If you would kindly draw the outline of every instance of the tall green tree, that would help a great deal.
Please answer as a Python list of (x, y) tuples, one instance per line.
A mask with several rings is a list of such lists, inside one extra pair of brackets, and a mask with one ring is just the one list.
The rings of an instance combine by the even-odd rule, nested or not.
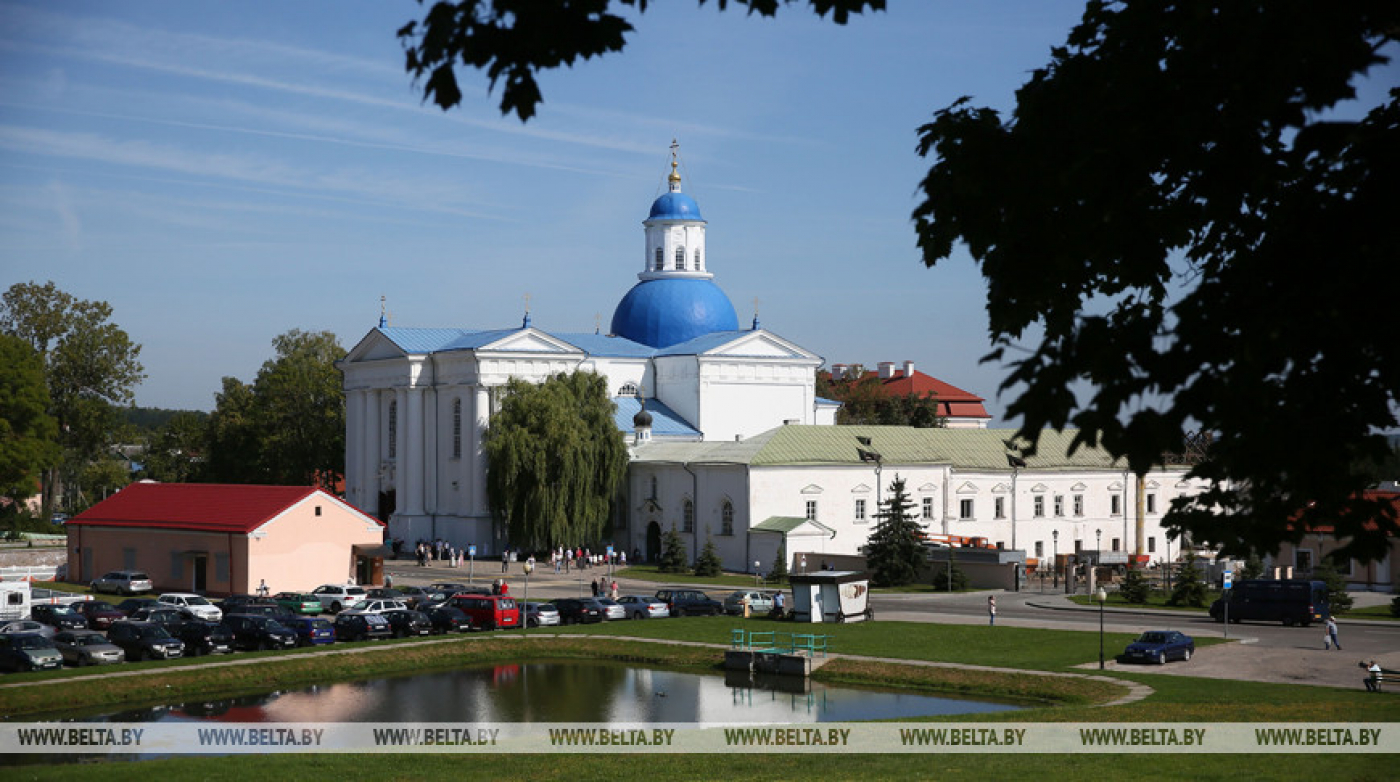
[(176, 413), (149, 439), (144, 459), (145, 476), (156, 481), (178, 483), (204, 480), (205, 460), (208, 452), (209, 416), (201, 412), (181, 411)]
[(670, 528), (662, 536), (662, 548), (658, 564), (658, 571), (664, 573), (684, 573), (689, 570), (685, 545), (682, 537), (673, 523)]
[(889, 395), (878, 375), (858, 365), (850, 366), (840, 380), (833, 379), (829, 371), (816, 374), (815, 395), (841, 402), (842, 406), (838, 412), (837, 423), (844, 425), (897, 425), (930, 428), (944, 426), (944, 421), (938, 412), (937, 398), (931, 395)]
[(205, 440), (209, 449), (203, 472), (204, 480), (220, 483), (251, 484), (271, 482), (268, 473), (262, 465), (259, 432), (255, 419), (253, 387), (233, 377), (224, 377), (221, 393), (216, 395), (216, 406), (208, 421)]
[(1206, 603), (1207, 589), (1198, 565), (1198, 558), (1193, 551), (1188, 549), (1179, 573), (1177, 581), (1168, 600), (1168, 605), (1177, 606), (1205, 607)]
[(555, 375), (538, 385), (514, 378), (507, 384), (499, 412), (493, 417), (485, 441), (487, 460), (487, 494), (494, 518), (506, 528), (511, 546), (537, 549), (561, 545), (572, 546), (599, 539), (604, 532), (614, 499), (624, 476), (628, 459), (625, 443), (613, 419), (615, 407), (609, 395), (605, 378), (589, 371)]
[[(66, 474), (77, 477), (86, 463), (99, 457), (112, 442), (118, 422), (113, 406), (128, 404), (134, 397), (134, 387), (145, 377), (139, 359), (140, 349), (123, 329), (110, 322), (112, 308), (106, 302), (83, 300), (62, 291), (51, 281), (41, 285), (33, 282), (13, 284), (0, 298), (0, 331), (26, 341), (40, 356), (49, 393), (49, 414), (57, 424), (57, 441), (62, 450)], [(44, 514), (53, 509), (59, 482), (57, 467), (48, 469), (43, 486)]]
[(904, 479), (896, 475), (890, 486), (890, 497), (883, 501), (881, 510), (874, 515), (878, 521), (865, 547), (867, 565), (871, 572), (873, 583), (878, 586), (902, 586), (914, 582), (927, 557), (921, 538), (921, 530), (912, 500), (908, 497)]
[(695, 564), (694, 575), (708, 577), (722, 575), (722, 561), (712, 538), (707, 530), (706, 537), (706, 542)]
[[(1197, 425), (1217, 435), (1191, 473), (1211, 486), (1197, 501), (1174, 502), (1166, 522), (1237, 556), (1297, 541), (1313, 523), (1333, 524), (1350, 558), (1379, 559), (1400, 527), (1392, 506), (1360, 497), (1374, 466), (1390, 454), (1381, 431), (1396, 426), (1400, 399), (1400, 343), (1392, 338), (1392, 293), (1384, 284), (1400, 251), (1400, 232), (1393, 230), (1394, 194), (1400, 191), (1400, 89), (1359, 109), (1360, 120), (1331, 111), (1357, 97), (1356, 81), (1383, 62), (1400, 33), (1400, 4), (1383, 0), (1322, 4), (1300, 0), (1088, 1), (1081, 22), (1018, 92), (1011, 116), (959, 100), (920, 129), (919, 152), (934, 157), (914, 219), (925, 263), (932, 267), (965, 247), (986, 277), (993, 361), (1005, 360), (1028, 339), (1040, 339), (1029, 355), (1013, 361), (1003, 388), (1018, 389), (1007, 413), (1021, 420), (1020, 436), (1034, 445), (1043, 428), (1079, 427), (1078, 443), (1101, 446), (1143, 475)], [(447, 110), (462, 100), (453, 68), (477, 68), (501, 88), (500, 110), (528, 120), (542, 99), (534, 73), (623, 49), (632, 26), (611, 11), (626, 6), (645, 12), (646, 0), (444, 0), (399, 30), (408, 68), (427, 98)], [(884, 0), (806, 0), (816, 13), (843, 25), (852, 13), (884, 8)], [(731, 0), (762, 17), (798, 2)]]
[(328, 331), (310, 332), (293, 329), (273, 339), (276, 356), (264, 363), (253, 384), (253, 419), (257, 429), (261, 465), (270, 481), (281, 484), (331, 487), (344, 472), (345, 452), (345, 402), (342, 378), (334, 363), (346, 354), (334, 334)]
[(20, 337), (0, 333), (0, 493), (17, 505), (35, 494), (39, 488), (41, 474), (58, 463), (61, 453), (57, 441), (56, 421), (49, 414), (49, 397), (40, 355)]

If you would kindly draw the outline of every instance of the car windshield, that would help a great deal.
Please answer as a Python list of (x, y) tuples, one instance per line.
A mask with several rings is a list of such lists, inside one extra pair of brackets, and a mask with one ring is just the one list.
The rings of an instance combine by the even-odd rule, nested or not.
[(205, 598), (197, 596), (185, 598), (186, 603), (189, 605), (202, 606), (211, 604)]
[(171, 637), (166, 629), (158, 626), (140, 627), (138, 633), (140, 637), (150, 639), (163, 639)]
[(331, 629), (332, 625), (328, 620), (322, 619), (313, 619), (311, 622), (311, 626), (315, 629), (320, 630)]
[(103, 636), (94, 634), (95, 635), (87, 635), (77, 636), (72, 639), (73, 644), (79, 646), (91, 646), (106, 645), (107, 641)]
[(49, 639), (36, 635), (31, 636), (27, 635), (16, 637), (14, 644), (16, 648), (25, 649), (39, 649), (54, 648)]
[(101, 611), (116, 611), (115, 607), (108, 603), (101, 601), (92, 601), (84, 604), (84, 606), (87, 610), (92, 612)]
[(367, 595), (366, 591), (362, 588), (358, 587), (347, 587), (345, 590), (345, 594), (350, 595)]
[(1137, 640), (1141, 643), (1147, 643), (1158, 644), (1167, 642), (1165, 634), (1158, 632), (1146, 632)]

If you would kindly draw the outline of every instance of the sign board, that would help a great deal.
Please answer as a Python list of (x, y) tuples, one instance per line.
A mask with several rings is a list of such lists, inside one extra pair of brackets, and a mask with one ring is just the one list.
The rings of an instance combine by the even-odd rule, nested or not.
[(1223, 572), (1223, 590), (1229, 590), (1232, 585), (1232, 570), (1227, 570)]
[(468, 545), (468, 555), (471, 557), (475, 557), (476, 553), (477, 553), (477, 549), (475, 545)]

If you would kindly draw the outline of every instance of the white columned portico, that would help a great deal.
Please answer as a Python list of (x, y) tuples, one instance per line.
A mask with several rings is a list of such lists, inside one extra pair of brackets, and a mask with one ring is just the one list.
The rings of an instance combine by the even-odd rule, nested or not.
[(345, 439), (345, 482), (348, 501), (359, 508), (368, 508), (362, 497), (367, 482), (363, 461), (359, 456), (362, 451), (362, 446), (355, 438), (362, 437), (364, 412), (363, 401), (366, 391), (362, 389), (355, 389), (346, 392), (345, 407), (347, 437)]
[(484, 436), (490, 420), (490, 396), (488, 387), (478, 385), (473, 391), (473, 410), (474, 422), (472, 430), (472, 472), (471, 477), (472, 493), (470, 502), (471, 514), (478, 517), (487, 515), (486, 488), (486, 471), (484, 443)]
[(423, 492), (424, 488), (423, 459), (424, 434), (423, 397), (422, 389), (410, 386), (405, 393), (407, 403), (406, 416), (401, 417), (399, 424), (401, 428), (406, 428), (406, 447), (403, 453), (403, 469), (407, 475), (405, 505), (405, 514), (414, 517), (422, 516), (424, 511)]
[(379, 494), (382, 488), (382, 479), (379, 472), (381, 454), (380, 393), (376, 390), (370, 389), (363, 392), (360, 399), (362, 408), (361, 454), (362, 474), (360, 508), (377, 517), (381, 512), (379, 505)]
[(407, 408), (407, 391), (405, 387), (397, 387), (392, 390), (394, 394), (393, 437), (393, 462), (395, 495), (395, 516), (407, 516), (407, 500), (409, 492), (407, 462), (407, 454), (405, 417)]
[(435, 388), (429, 387), (423, 389), (424, 422), (423, 426), (424, 438), (422, 451), (420, 456), (423, 474), (424, 500), (423, 511), (431, 516), (438, 512), (438, 489), (439, 463), (438, 444), (439, 439), (438, 422), (438, 395)]

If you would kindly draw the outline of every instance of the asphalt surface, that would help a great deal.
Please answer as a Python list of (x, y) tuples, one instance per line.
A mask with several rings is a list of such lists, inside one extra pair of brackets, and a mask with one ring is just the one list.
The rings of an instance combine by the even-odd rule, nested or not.
[[(1400, 669), (1400, 622), (1339, 619), (1342, 650), (1323, 651), (1323, 629), (1316, 625), (1305, 628), (1256, 623), (1232, 624), (1228, 628), (1199, 613), (1145, 609), (1105, 609), (1101, 618), (1105, 628), (1114, 632), (1138, 632), (1169, 627), (1196, 637), (1225, 637), (1238, 642), (1200, 648), (1190, 661), (1157, 666), (1130, 666), (1135, 672), (1321, 686), (1362, 687), (1363, 673), (1357, 662), (1375, 659), (1386, 669)], [(1099, 629), (1100, 609), (1071, 603), (1059, 590), (1034, 588), (1020, 592), (997, 592), (997, 626), (1093, 631)], [(870, 598), (877, 620), (912, 621), (951, 624), (986, 624), (987, 591), (952, 595), (881, 593)], [(409, 560), (386, 562), (395, 584), (404, 585), (448, 581), (487, 584), (497, 578), (507, 578), (512, 596), (525, 600), (526, 582), (521, 563), (513, 563), (504, 575), (499, 561), (484, 561), (454, 569), (437, 562), (421, 568)], [(550, 566), (538, 567), (529, 580), (530, 601), (590, 594), (589, 581), (609, 575), (606, 568), (598, 567), (555, 574)], [(618, 579), (620, 594), (649, 594), (668, 586), (701, 588), (717, 599), (739, 587), (694, 586), (681, 579), (672, 584)], [(1353, 593), (1358, 607), (1389, 602), (1391, 596), (1372, 593)], [(1097, 670), (1097, 659), (1079, 667)], [(1105, 666), (1113, 669), (1119, 665), (1110, 659)], [(1109, 658), (1121, 650), (1109, 650)]]

